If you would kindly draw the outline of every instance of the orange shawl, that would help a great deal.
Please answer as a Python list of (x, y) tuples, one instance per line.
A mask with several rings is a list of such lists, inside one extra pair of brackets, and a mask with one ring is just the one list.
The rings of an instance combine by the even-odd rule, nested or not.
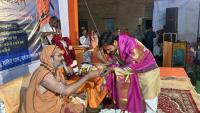
[[(103, 100), (107, 94), (108, 90), (106, 86), (105, 85), (101, 91), (101, 88), (104, 81), (105, 80), (101, 77), (95, 77), (95, 78), (88, 80), (83, 84), (82, 85), (75, 93), (79, 94), (80, 93), (87, 92), (88, 96), (87, 101), (91, 109), (92, 108), (97, 108), (99, 105)], [(71, 84), (77, 81), (82, 78), (75, 76), (70, 80), (68, 80), (64, 81), (68, 84)], [(64, 72), (63, 68), (59, 68), (59, 73), (64, 73)]]
[[(61, 100), (59, 96), (54, 93), (50, 91), (48, 91), (43, 94), (41, 94), (39, 90), (40, 84), (43, 79), (50, 71), (45, 68), (41, 66), (33, 73), (28, 89), (27, 90), (24, 106), (25, 112), (26, 113), (60, 113), (63, 102)], [(53, 64), (50, 63), (50, 58), (54, 51), (56, 47), (57, 46), (51, 45), (48, 46), (42, 50), (41, 55), (40, 53), (40, 58), (41, 62), (46, 64), (47, 66), (48, 64), (49, 69), (52, 69), (53, 65)]]
[[(92, 79), (85, 82), (76, 92), (76, 93), (80, 93), (87, 92), (88, 96), (88, 99), (87, 100), (90, 107), (91, 108), (97, 108), (102, 101), (105, 97), (106, 96), (108, 91), (107, 87), (104, 87), (102, 91), (101, 90), (101, 86), (103, 82), (103, 78), (101, 77), (96, 77)], [(80, 78), (78, 77), (76, 78), (75, 78), (72, 80), (66, 80), (67, 84), (70, 84), (79, 80)]]
[[(45, 24), (49, 22), (50, 18), (50, 13), (49, 10), (50, 12), (49, 8), (50, 8), (49, 5), (50, 7), (49, 2), (51, 0), (36, 0), (37, 6), (37, 13), (40, 19), (40, 27), (41, 27)], [(43, 16), (45, 17), (42, 17)]]

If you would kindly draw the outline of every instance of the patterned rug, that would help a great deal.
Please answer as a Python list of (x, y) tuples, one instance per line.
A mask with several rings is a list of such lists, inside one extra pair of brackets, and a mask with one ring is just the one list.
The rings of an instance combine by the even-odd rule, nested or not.
[(163, 88), (162, 87), (161, 92), (158, 99), (159, 100), (158, 107), (158, 113), (200, 113), (200, 112), (197, 107), (189, 91), (190, 90), (186, 90), (170, 89)]
[[(195, 103), (189, 90), (183, 90), (163, 88), (162, 87), (161, 92), (158, 98), (158, 109), (157, 113), (200, 113), (200, 112), (197, 107), (196, 103)], [(98, 109), (87, 109), (87, 113), (98, 113), (102, 110), (100, 109), (108, 109), (112, 110), (114, 107), (114, 106), (111, 99), (106, 97), (102, 103), (102, 107), (101, 105)]]

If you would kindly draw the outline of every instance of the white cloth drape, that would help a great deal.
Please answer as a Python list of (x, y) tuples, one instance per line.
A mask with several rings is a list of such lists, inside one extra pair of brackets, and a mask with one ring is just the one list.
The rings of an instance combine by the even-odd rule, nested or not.
[(70, 38), (69, 23), (69, 14), (68, 7), (69, 3), (68, 5), (68, 0), (58, 0), (59, 4), (59, 12), (60, 16), (61, 26), (62, 37), (69, 37)]

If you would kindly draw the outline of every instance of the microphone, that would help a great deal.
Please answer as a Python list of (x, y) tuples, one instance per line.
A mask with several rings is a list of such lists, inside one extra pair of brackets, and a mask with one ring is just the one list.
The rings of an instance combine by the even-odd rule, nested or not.
[(69, 77), (71, 76), (71, 75), (67, 66), (66, 65), (64, 60), (61, 61), (61, 62), (63, 66), (65, 74)]

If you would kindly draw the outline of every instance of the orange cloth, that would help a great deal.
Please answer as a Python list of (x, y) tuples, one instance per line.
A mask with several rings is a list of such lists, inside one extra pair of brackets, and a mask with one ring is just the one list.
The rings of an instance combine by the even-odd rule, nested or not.
[(173, 56), (172, 50), (173, 46), (172, 48), (173, 44), (172, 42), (164, 41), (163, 44), (163, 66), (167, 67), (171, 67), (172, 65), (172, 54)]
[[(100, 52), (100, 49), (97, 47), (95, 47), (92, 53), (92, 63), (108, 63), (107, 60), (108, 62), (107, 57), (106, 53), (105, 55), (104, 52)], [(103, 57), (100, 59), (97, 57)], [(100, 56), (100, 55), (101, 55), (102, 56)], [(101, 62), (101, 60), (102, 60), (102, 61)]]
[[(87, 81), (83, 84), (81, 86), (76, 92), (76, 93), (80, 93), (87, 92), (88, 96), (88, 100), (87, 98), (88, 103), (91, 108), (97, 108), (107, 94), (108, 90), (107, 87), (103, 87), (103, 89), (101, 92), (102, 83), (103, 85), (104, 79), (101, 77), (96, 77)], [(71, 84), (77, 81), (82, 78), (77, 76), (74, 76), (69, 80), (64, 81), (68, 84)], [(63, 75), (64, 71), (64, 69), (63, 68), (59, 68), (58, 71), (59, 74), (57, 75)], [(63, 80), (65, 78), (62, 76), (59, 77)], [(65, 100), (68, 100), (68, 98), (67, 96)], [(73, 109), (72, 107), (71, 109)]]
[[(50, 18), (49, 12), (49, 8), (50, 4), (49, 6), (49, 0), (36, 0), (37, 6), (37, 13), (39, 17), (37, 18), (40, 18), (40, 25), (41, 29), (43, 25), (49, 22)], [(42, 18), (40, 17), (44, 16), (44, 18)]]
[(188, 76), (184, 69), (185, 68), (178, 68), (164, 67), (160, 67), (160, 76), (163, 77), (173, 77), (184, 78), (188, 78)]
[[(104, 87), (102, 91), (101, 90), (101, 86), (103, 82), (103, 78), (99, 77), (96, 77), (92, 79), (85, 82), (86, 83), (82, 85), (76, 92), (76, 93), (80, 93), (87, 92), (88, 96), (88, 100), (87, 100), (90, 107), (93, 108), (97, 108), (107, 94), (108, 90), (107, 87)], [(76, 77), (71, 80), (66, 80), (67, 85), (68, 84), (72, 84), (71, 83), (75, 82), (81, 78), (78, 77)]]
[[(64, 109), (68, 107), (69, 110), (70, 108), (70, 111), (75, 111), (67, 105), (70, 105), (62, 99), (61, 100), (60, 96), (55, 94), (54, 92), (50, 91), (47, 90), (45, 93), (41, 94), (40, 91), (40, 84), (44, 77), (49, 73), (53, 73), (53, 74), (57, 73), (59, 74), (61, 72), (55, 72), (53, 65), (51, 61), (51, 56), (53, 55), (54, 51), (56, 48), (56, 46), (52, 45), (47, 45), (42, 51), (40, 55), (40, 59), (41, 63), (45, 66), (41, 66), (34, 72), (30, 81), (29, 87), (28, 87), (25, 99), (25, 102), (23, 106), (24, 108), (21, 113), (64, 113)], [(103, 82), (103, 79), (99, 77), (97, 77), (93, 79), (88, 81), (79, 88), (80, 89), (76, 92), (78, 93), (87, 91), (89, 96), (88, 100), (91, 107), (97, 107), (103, 99), (107, 93), (107, 89), (105, 88), (103, 92), (100, 92), (100, 87)], [(76, 78), (73, 80), (66, 81), (67, 83), (71, 83), (76, 81), (81, 78)], [(58, 80), (62, 80), (63, 78), (64, 77), (60, 77), (58, 78), (62, 78)], [(73, 104), (75, 106), (79, 104)]]
[(100, 63), (100, 61), (97, 57), (97, 54), (96, 54), (98, 50), (98, 48), (94, 48), (94, 51), (92, 53), (92, 58), (91, 58), (93, 63)]

